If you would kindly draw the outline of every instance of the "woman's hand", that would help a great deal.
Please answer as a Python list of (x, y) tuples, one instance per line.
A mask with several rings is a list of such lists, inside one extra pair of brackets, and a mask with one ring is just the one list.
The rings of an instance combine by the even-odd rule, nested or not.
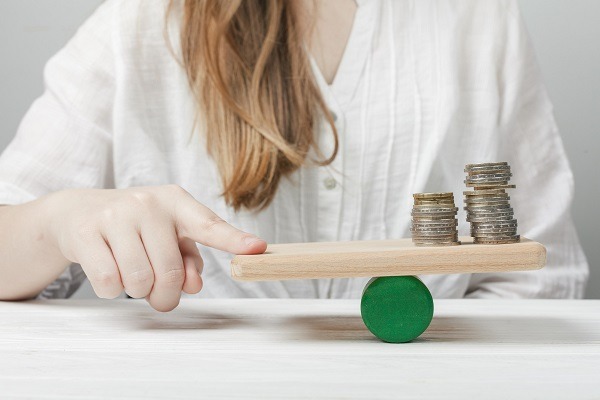
[(201, 277), (203, 262), (195, 242), (235, 254), (257, 254), (266, 251), (266, 241), (232, 227), (178, 186), (164, 186), (109, 190), (79, 189), (57, 192), (48, 199), (48, 211), (52, 215), (48, 233), (63, 256), (70, 261), (81, 264), (97, 295), (102, 298), (115, 298), (124, 290), (132, 298), (145, 298), (157, 311), (170, 311), (178, 305), (182, 291), (192, 294), (200, 292), (203, 284)]

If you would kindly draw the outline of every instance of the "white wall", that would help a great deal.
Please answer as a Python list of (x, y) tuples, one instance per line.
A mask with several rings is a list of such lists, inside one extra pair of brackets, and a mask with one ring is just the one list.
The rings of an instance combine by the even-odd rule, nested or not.
[[(600, 222), (600, 186), (598, 153), (600, 149), (600, 34), (600, 26), (597, 22), (600, 11), (600, 0), (520, 0), (525, 19), (529, 27), (555, 108), (557, 118), (576, 178), (576, 196), (573, 212), (582, 242), (592, 268), (592, 276), (587, 297), (600, 298), (600, 247), (598, 241)], [(0, 0), (0, 149), (4, 148), (14, 134), (21, 118), (32, 101), (42, 92), (42, 68), (46, 60), (64, 44), (83, 20), (102, 0)]]

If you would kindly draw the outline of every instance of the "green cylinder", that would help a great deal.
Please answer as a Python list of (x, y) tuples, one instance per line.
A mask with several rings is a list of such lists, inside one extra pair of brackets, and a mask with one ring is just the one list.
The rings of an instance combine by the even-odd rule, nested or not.
[(413, 276), (397, 276), (395, 277), (383, 277), (371, 279), (367, 284), (362, 295), (361, 306), (362, 319), (369, 330), (377, 337), (385, 342), (396, 343), (408, 342), (420, 336), (428, 327), (433, 317), (433, 299), (431, 293), (421, 280)]

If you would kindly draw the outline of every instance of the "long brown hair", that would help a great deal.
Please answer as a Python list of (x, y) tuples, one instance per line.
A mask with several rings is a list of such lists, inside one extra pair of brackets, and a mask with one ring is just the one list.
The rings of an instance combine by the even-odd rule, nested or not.
[[(281, 179), (296, 170), (306, 161), (309, 150), (313, 147), (319, 159), (314, 161), (321, 165), (330, 164), (338, 152), (338, 136), (331, 116), (317, 86), (305, 48), (306, 30), (301, 23), (302, 1), (296, 0), (183, 0), (183, 21), (181, 35), (183, 62), (190, 85), (199, 103), (201, 119), (205, 126), (208, 153), (216, 160), (224, 188), (223, 195), (227, 203), (236, 209), (261, 209), (269, 205), (273, 199)], [(332, 127), (335, 143), (334, 152), (327, 157), (320, 153), (315, 144), (314, 130), (320, 118), (325, 118)]]

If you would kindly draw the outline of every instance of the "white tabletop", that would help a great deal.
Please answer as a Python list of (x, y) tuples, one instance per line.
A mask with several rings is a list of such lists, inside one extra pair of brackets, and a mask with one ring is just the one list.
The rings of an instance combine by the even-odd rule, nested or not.
[(600, 398), (600, 301), (516, 301), (438, 300), (432, 325), (417, 341), (406, 344), (385, 344), (374, 338), (365, 328), (360, 317), (358, 300), (186, 300), (172, 313), (162, 314), (155, 312), (143, 301), (66, 301), (0, 303), (0, 398), (169, 398), (223, 398), (242, 397), (266, 399), (313, 398), (498, 398), (583, 399)]

